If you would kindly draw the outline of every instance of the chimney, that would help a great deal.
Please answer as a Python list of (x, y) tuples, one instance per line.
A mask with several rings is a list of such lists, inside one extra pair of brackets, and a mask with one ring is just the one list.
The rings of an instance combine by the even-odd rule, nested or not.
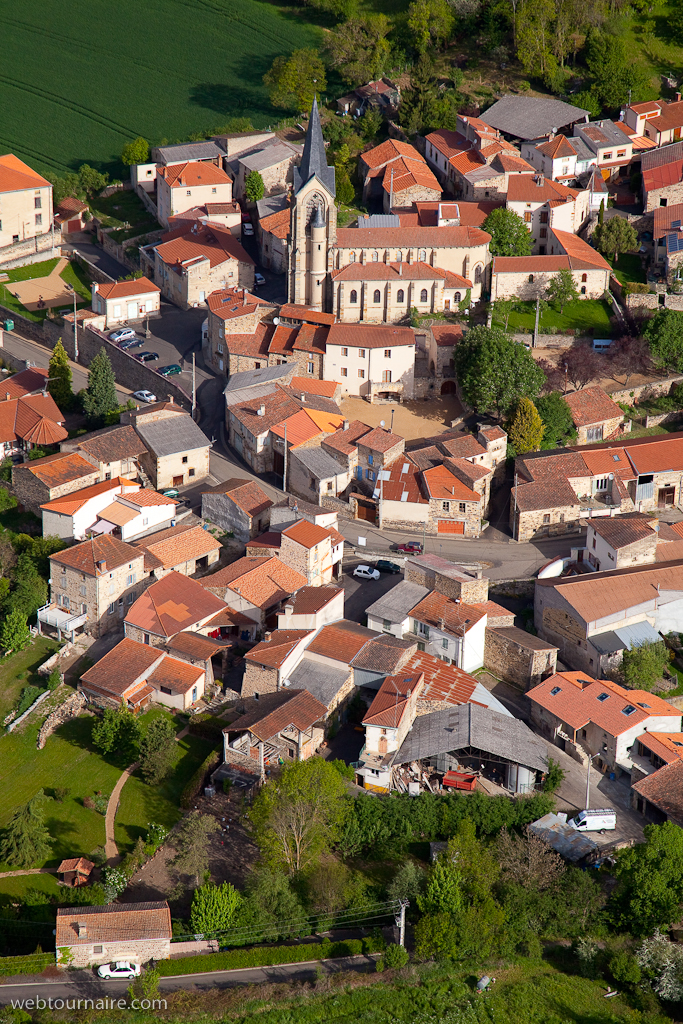
[(544, 175), (542, 174), (538, 174), (536, 178), (536, 182), (537, 186), (542, 187), (544, 184)]
[(8, 392), (6, 392), (5, 395), (6, 400), (9, 400), (10, 398), (10, 393)]
[(345, 419), (342, 426), (344, 431), (348, 430), (350, 425), (350, 424), (349, 420)]
[(265, 405), (262, 403), (259, 407), (257, 411), (257, 415), (261, 417), (265, 416)]
[(172, 395), (171, 395), (168, 400), (170, 404), (174, 405), (174, 399)]
[(305, 403), (306, 399), (306, 395), (303, 393), (301, 393), (300, 396), (300, 401), (303, 403)]
[(247, 292), (246, 287), (243, 291), (243, 306), (246, 306), (247, 302)]
[(99, 572), (105, 572), (107, 568), (107, 563), (105, 559), (99, 559), (96, 564)]
[(87, 927), (86, 923), (81, 921), (77, 923), (77, 930), (79, 938), (87, 937)]
[(675, 97), (675, 102), (681, 102), (681, 94), (680, 92), (676, 92)]
[(272, 635), (270, 631), (266, 631), (264, 634), (264, 642), (268, 643), (270, 640)]
[(92, 285), (92, 289), (93, 293), (97, 293), (99, 290), (99, 283), (93, 281)]
[(284, 610), (285, 616), (289, 616), (293, 615), (294, 610), (294, 606), (291, 604), (286, 604), (284, 608)]

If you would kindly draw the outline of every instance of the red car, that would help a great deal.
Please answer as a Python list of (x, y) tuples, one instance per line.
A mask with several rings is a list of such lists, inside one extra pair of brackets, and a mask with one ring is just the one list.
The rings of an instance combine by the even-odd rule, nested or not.
[(423, 549), (421, 543), (416, 541), (411, 541), (397, 546), (397, 550), (409, 554), (421, 554)]
[(241, 219), (243, 223), (250, 223), (251, 221), (251, 216), (250, 212), (246, 211), (242, 211), (241, 215)]

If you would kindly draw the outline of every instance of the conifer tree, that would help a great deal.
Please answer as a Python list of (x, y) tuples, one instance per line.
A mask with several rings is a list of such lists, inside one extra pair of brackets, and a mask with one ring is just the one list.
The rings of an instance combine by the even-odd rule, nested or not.
[(518, 455), (533, 451), (537, 451), (540, 447), (545, 429), (543, 422), (533, 402), (527, 398), (522, 398), (518, 403), (508, 431), (509, 441), (514, 450)]
[(42, 789), (27, 803), (16, 811), (4, 829), (0, 847), (0, 858), (12, 866), (27, 868), (34, 866), (37, 862), (45, 860), (51, 851), (51, 836), (44, 822), (43, 802), (47, 799)]
[(103, 346), (100, 351), (91, 362), (88, 379), (88, 386), (83, 398), (84, 411), (89, 424), (97, 427), (103, 423), (107, 414), (117, 409), (119, 404), (116, 393), (114, 372), (106, 351)]
[(67, 353), (60, 337), (55, 347), (49, 362), (48, 373), (48, 391), (61, 411), (68, 411), (73, 400), (72, 381), (72, 372), (70, 367)]

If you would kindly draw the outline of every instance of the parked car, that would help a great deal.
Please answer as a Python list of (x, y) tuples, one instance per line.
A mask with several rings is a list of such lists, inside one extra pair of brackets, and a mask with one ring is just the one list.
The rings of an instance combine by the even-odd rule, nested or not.
[(133, 397), (143, 402), (148, 403), (155, 403), (157, 400), (156, 396), (148, 390), (140, 390), (133, 393)]
[(159, 357), (158, 353), (150, 351), (143, 351), (136, 356), (141, 362), (145, 362), (158, 361)]
[(135, 337), (135, 331), (130, 328), (120, 328), (109, 334), (109, 340), (116, 342)]
[(369, 580), (377, 580), (380, 578), (380, 574), (378, 570), (367, 565), (358, 565), (353, 572), (353, 576), (357, 578)]
[(251, 220), (251, 216), (250, 212), (246, 211), (242, 211), (241, 214), (241, 218), (243, 223), (252, 221)]
[(264, 276), (259, 273), (255, 273), (255, 281), (256, 285), (260, 286), (265, 284), (266, 280)]
[(167, 377), (175, 375), (182, 373), (182, 367), (178, 364), (169, 364), (159, 368), (158, 372), (163, 376)]
[(415, 541), (411, 541), (406, 543), (397, 545), (397, 550), (409, 554), (421, 554), (423, 550), (422, 543)]
[(134, 336), (133, 338), (129, 338), (125, 339), (119, 343), (119, 348), (123, 350), (128, 350), (141, 347), (144, 343), (143, 339)]
[(254, 235), (254, 229), (252, 225), (248, 223), (242, 223), (242, 231), (245, 236), (250, 237)]
[(103, 965), (98, 968), (97, 973), (101, 979), (130, 979), (139, 976), (141, 972), (141, 968), (139, 964), (127, 961), (122, 961)]
[(385, 572), (393, 574), (400, 573), (401, 570), (399, 566), (392, 562), (387, 560), (379, 560), (375, 563), (375, 567), (380, 573)]
[(161, 492), (163, 496), (172, 498), (177, 499), (179, 498), (179, 491), (175, 488), (168, 488)]

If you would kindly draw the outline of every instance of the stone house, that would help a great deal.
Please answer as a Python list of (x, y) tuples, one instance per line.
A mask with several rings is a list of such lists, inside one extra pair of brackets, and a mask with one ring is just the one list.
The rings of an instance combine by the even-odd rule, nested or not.
[(478, 537), (481, 532), (484, 508), (483, 496), (466, 484), (453, 473), (449, 465), (453, 460), (446, 459), (442, 464), (422, 472), (422, 479), (429, 505), (427, 528), (428, 532), (440, 534), (459, 534), (470, 537)]
[[(454, 348), (462, 339), (462, 327), (458, 324), (433, 324), (429, 327), (426, 337), (426, 351), (430, 372), (434, 376), (438, 378), (447, 378), (453, 382), (455, 376), (454, 359)], [(454, 393), (455, 385), (454, 383), (449, 386), (445, 384), (441, 386), (441, 394)]]
[(671, 821), (680, 826), (683, 821), (683, 766), (677, 758), (652, 774), (641, 778), (632, 784), (631, 795), (631, 806), (651, 822), (659, 824), (665, 821)]
[(254, 170), (262, 176), (266, 196), (285, 192), (293, 181), (293, 168), (301, 154), (301, 148), (275, 136), (270, 142), (254, 152), (244, 154), (237, 158), (237, 173), (235, 181), (235, 197), (241, 201), (245, 198), (244, 188), (247, 176)]
[(349, 470), (344, 468), (321, 447), (299, 448), (292, 451), (289, 462), (288, 485), (290, 492), (318, 503), (324, 497), (338, 497), (343, 495), (350, 482)]
[(488, 600), (489, 579), (483, 576), (481, 570), (471, 572), (440, 556), (428, 554), (407, 557), (405, 563), (404, 580), (437, 592), (449, 598), (471, 604), (477, 604)]
[(369, 481), (373, 490), (381, 472), (401, 458), (405, 449), (405, 439), (383, 427), (377, 427), (364, 434), (356, 440), (357, 456), (357, 464), (355, 472), (355, 476), (358, 481), (364, 480)]
[(394, 676), (386, 676), (362, 722), (365, 732), (365, 742), (361, 765), (357, 770), (365, 788), (379, 792), (387, 792), (390, 787), (390, 768), (391, 756), (397, 753), (412, 726), (416, 716), (418, 699), (424, 688), (424, 674), (401, 674)]
[(622, 130), (619, 125), (608, 119), (598, 121), (574, 124), (573, 135), (581, 140), (595, 156), (594, 162), (605, 181), (614, 180), (628, 173), (628, 168), (633, 158), (634, 145), (631, 136)]
[(182, 523), (163, 530), (159, 530), (135, 542), (135, 546), (145, 552), (145, 564), (160, 578), (167, 573), (172, 571), (181, 573), (185, 576), (192, 576), (205, 570), (219, 561), (222, 548), (222, 543), (195, 520), (189, 523)]
[(565, 395), (565, 400), (569, 406), (574, 424), (577, 429), (577, 445), (588, 444), (612, 438), (618, 433), (624, 421), (623, 411), (607, 394), (600, 386), (593, 386)]
[(162, 166), (157, 169), (156, 182), (158, 219), (163, 226), (168, 229), (170, 218), (195, 207), (202, 206), (208, 203), (231, 204), (233, 199), (233, 183), (229, 175), (223, 170), (209, 161), (192, 161)]
[(133, 480), (137, 478), (140, 457), (147, 452), (144, 444), (131, 425), (116, 425), (98, 430), (82, 436), (61, 442), (60, 447), (61, 452), (76, 452), (99, 471), (99, 480), (103, 481), (115, 477), (123, 477)]
[(132, 281), (121, 281), (110, 284), (93, 282), (91, 286), (92, 297), (91, 306), (93, 312), (104, 317), (104, 327), (109, 330), (122, 324), (142, 321), (147, 317), (159, 314), (161, 288), (143, 276)]
[(114, 502), (117, 495), (130, 495), (140, 490), (140, 485), (119, 477), (94, 484), (84, 489), (67, 494), (41, 505), (43, 530), (43, 536), (56, 536), (68, 540), (83, 540), (88, 532), (96, 523), (100, 514)]
[(358, 464), (358, 455), (357, 442), (359, 438), (370, 432), (373, 428), (358, 420), (351, 421), (344, 420), (341, 427), (333, 434), (326, 436), (321, 443), (321, 450), (328, 454), (350, 478), (356, 475), (355, 471)]
[(659, 536), (659, 520), (650, 516), (635, 512), (613, 517), (592, 519), (587, 522), (586, 546), (583, 552), (583, 561), (587, 561), (596, 571), (625, 568), (632, 565), (653, 563), (657, 560)]
[(647, 732), (678, 732), (681, 725), (681, 711), (663, 699), (646, 691), (627, 689), (611, 681), (588, 677), (582, 672), (560, 672), (546, 679), (527, 693), (531, 706), (531, 720), (543, 736), (562, 748), (572, 745), (584, 764), (589, 754), (595, 757), (594, 763), (602, 773), (632, 769), (631, 753), (636, 753), (638, 736)]
[(555, 181), (573, 181), (577, 176), (576, 164), (577, 166), (578, 146), (572, 140), (563, 135), (553, 134), (548, 138), (542, 141), (534, 140), (523, 142), (521, 148), (521, 156), (546, 178)]
[(50, 604), (38, 611), (38, 630), (47, 625), (70, 633), (82, 627), (85, 632), (96, 637), (121, 628), (121, 621), (130, 606), (154, 579), (146, 568), (143, 552), (131, 545), (105, 534), (50, 555)]
[(280, 558), (288, 566), (305, 576), (308, 584), (314, 586), (324, 585), (340, 577), (343, 554), (344, 538), (336, 529), (323, 527), (301, 520), (281, 532)]
[(224, 729), (224, 756), (228, 761), (230, 750), (236, 750), (254, 759), (258, 763), (263, 776), (265, 765), (287, 763), (291, 760), (303, 761), (314, 754), (325, 738), (323, 720), (328, 708), (304, 689), (298, 689), (260, 695), (244, 702), (244, 713)]
[(342, 395), (356, 395), (369, 398), (371, 402), (376, 398), (412, 398), (413, 392), (415, 354), (415, 335), (411, 329), (353, 323), (355, 324), (336, 324), (331, 327), (327, 336), (324, 364), (324, 378), (329, 381), (340, 381)]
[(495, 626), (487, 625), (485, 634), (484, 667), (496, 676), (520, 687), (525, 691), (537, 685), (547, 676), (555, 673), (558, 649), (553, 645), (536, 636), (514, 626)]
[(12, 465), (12, 489), (21, 505), (38, 515), (43, 504), (93, 485), (101, 479), (99, 469), (81, 454), (61, 452), (36, 460)]
[(201, 632), (221, 612), (226, 609), (226, 602), (204, 587), (201, 583), (173, 571), (154, 582), (131, 606), (124, 619), (124, 635), (138, 642), (156, 647), (164, 646), (179, 633), (189, 631)]
[(251, 289), (254, 283), (254, 262), (228, 228), (198, 223), (183, 235), (171, 231), (159, 242), (140, 248), (141, 267), (160, 289), (164, 298), (185, 309), (201, 305), (211, 292), (233, 286)]
[(312, 631), (304, 629), (287, 629), (266, 632), (263, 640), (245, 654), (245, 668), (241, 692), (242, 697), (254, 696), (258, 699), (262, 694), (273, 693), (281, 690), (285, 682), (298, 663), (307, 644), (313, 636)]
[(143, 644), (125, 636), (122, 641), (109, 651), (81, 676), (77, 689), (85, 695), (89, 702), (103, 708), (109, 707), (116, 708), (123, 702), (137, 713), (146, 710), (152, 702), (185, 712), (205, 694), (206, 674), (204, 668), (170, 656), (157, 647)]
[(291, 213), (288, 206), (282, 209), (259, 218), (258, 227), (260, 261), (263, 266), (275, 273), (286, 273), (288, 259), (287, 240), (289, 234)]
[(121, 905), (64, 907), (57, 908), (55, 945), (57, 965), (79, 968), (115, 961), (131, 960), (138, 963), (169, 959), (172, 929), (169, 904), (165, 901)]
[(418, 648), (467, 672), (473, 672), (483, 667), (487, 623), (490, 614), (492, 622), (505, 626), (513, 626), (514, 615), (489, 600), (474, 606), (435, 592), (431, 592), (409, 611), (409, 632), (415, 635), (418, 642)]
[(359, 158), (358, 174), (363, 186), (363, 202), (372, 197), (383, 197), (384, 212), (390, 214), (395, 207), (410, 207), (416, 201), (438, 201), (441, 197), (441, 187), (422, 156), (412, 145), (390, 138), (383, 143), (362, 153)]
[(643, 204), (645, 214), (661, 207), (666, 207), (683, 202), (683, 142), (677, 142), (660, 149), (654, 149), (642, 154), (641, 161)]
[[(53, 225), (53, 189), (50, 183), (22, 161), (12, 154), (0, 155), (0, 206), (2, 210), (2, 219), (0, 223), (0, 250), (50, 233)], [(11, 250), (6, 255), (0, 254), (0, 263), (12, 259)]]
[[(205, 348), (205, 357), (216, 369), (230, 377), (242, 370), (260, 368), (253, 365), (240, 365), (240, 355), (251, 352), (251, 360), (255, 361), (260, 348), (264, 346), (263, 359), (267, 365), (267, 345), (263, 345), (265, 337), (271, 337), (275, 329), (269, 321), (276, 311), (276, 306), (243, 289), (233, 286), (213, 291), (207, 296), (208, 316), (208, 339)], [(244, 338), (250, 341), (240, 341)]]
[(306, 576), (287, 565), (277, 557), (244, 557), (203, 579), (201, 583), (204, 588), (232, 610), (240, 613), (251, 622), (250, 639), (276, 624), (276, 616), (290, 597), (308, 583)]
[(211, 442), (186, 412), (172, 403), (157, 403), (135, 416), (133, 426), (148, 450), (140, 457), (145, 470), (158, 490), (190, 484), (205, 478), (209, 473), (209, 454)]
[(270, 509), (273, 503), (256, 482), (247, 479), (231, 478), (202, 493), (202, 518), (228, 532), (232, 532), (235, 538), (244, 544), (268, 529), (270, 518)]
[(425, 137), (425, 153), (427, 161), (447, 191), (452, 194), (460, 194), (467, 199), (505, 198), (510, 177), (519, 174), (530, 175), (534, 170), (520, 155), (519, 150), (495, 129), (480, 119), (458, 114), (456, 130), (438, 129)]
[(514, 297), (529, 301), (544, 296), (550, 280), (561, 270), (570, 270), (580, 298), (599, 299), (608, 291), (611, 268), (605, 259), (584, 240), (570, 233), (552, 228), (549, 237), (551, 254), (525, 257), (494, 257), (491, 270), (491, 294), (492, 300)]
[(588, 216), (588, 191), (570, 188), (559, 182), (552, 181), (541, 174), (516, 176), (509, 181), (506, 206), (524, 222), (532, 237), (533, 243), (533, 254), (544, 255), (550, 252), (552, 239), (551, 230), (556, 228), (574, 234), (582, 228)]
[(411, 632), (410, 612), (431, 592), (428, 588), (404, 579), (394, 586), (385, 594), (366, 609), (368, 628), (401, 639)]

